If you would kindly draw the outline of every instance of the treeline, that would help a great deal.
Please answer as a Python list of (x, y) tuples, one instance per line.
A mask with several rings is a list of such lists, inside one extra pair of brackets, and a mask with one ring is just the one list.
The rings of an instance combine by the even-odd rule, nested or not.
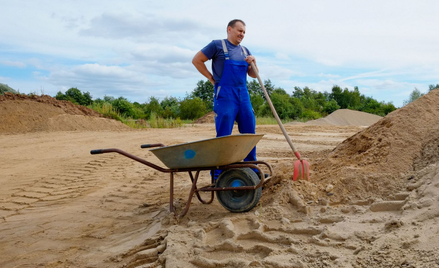
[[(59, 100), (67, 100), (80, 105), (87, 106), (115, 119), (127, 118), (148, 120), (152, 116), (166, 118), (179, 118), (185, 120), (194, 120), (213, 110), (215, 94), (213, 85), (208, 81), (200, 80), (192, 92), (183, 98), (167, 97), (162, 100), (152, 97), (146, 103), (130, 102), (126, 98), (107, 96), (93, 100), (89, 92), (82, 92), (76, 88), (70, 88), (64, 93), (58, 92), (55, 98)], [(326, 116), (338, 109), (351, 109), (384, 116), (397, 108), (391, 103), (379, 102), (360, 93), (358, 86), (351, 90), (334, 85), (331, 92), (318, 92), (308, 87), (296, 87), (289, 93), (284, 89), (274, 86), (270, 80), (265, 80), (264, 85), (280, 118), (286, 120), (286, 119), (303, 121), (315, 119)], [(272, 113), (263, 93), (262, 88), (256, 80), (251, 80), (248, 84), (251, 102), (257, 117), (272, 117)]]
[[(284, 119), (303, 120), (317, 119), (327, 115), (339, 109), (349, 109), (356, 110), (383, 116), (397, 109), (391, 102), (379, 102), (371, 97), (368, 97), (360, 93), (358, 86), (351, 91), (347, 88), (343, 89), (335, 84), (330, 92), (318, 92), (308, 87), (301, 88), (299, 87), (294, 87), (290, 94), (283, 89), (273, 85), (270, 80), (265, 80), (264, 85), (280, 118)], [(261, 86), (254, 80), (248, 84), (251, 99), (255, 112), (259, 116), (271, 116), (271, 111), (269, 106), (265, 99)]]
[[(55, 97), (59, 100), (65, 100), (94, 109), (108, 117), (116, 119), (126, 123), (131, 120), (149, 120), (162, 118), (172, 123), (182, 124), (180, 120), (194, 120), (213, 110), (213, 105), (215, 96), (214, 87), (209, 81), (199, 80), (194, 90), (183, 98), (167, 97), (161, 100), (155, 97), (150, 97), (149, 101), (144, 103), (132, 102), (123, 97), (106, 96), (94, 100), (89, 92), (82, 92), (77, 88), (71, 88), (64, 92), (59, 91)], [(318, 92), (308, 87), (295, 87), (289, 92), (279, 87), (275, 87), (269, 79), (264, 81), (264, 85), (280, 118), (284, 120), (291, 120), (306, 121), (323, 117), (339, 109), (351, 109), (383, 116), (397, 109), (392, 103), (381, 102), (361, 94), (357, 86), (352, 90), (334, 85), (330, 92)], [(252, 105), (256, 116), (260, 118), (265, 118), (273, 116), (262, 89), (255, 79), (247, 83)], [(404, 106), (423, 95), (416, 87), (410, 95), (408, 100), (404, 101)], [(7, 92), (20, 93), (6, 85), (0, 83), (0, 94)], [(439, 84), (430, 85), (428, 91), (439, 89)], [(165, 121), (164, 125), (168, 125)]]
[(189, 95), (182, 99), (174, 97), (167, 97), (160, 101), (160, 100), (154, 97), (151, 97), (148, 102), (141, 104), (137, 102), (131, 102), (122, 96), (117, 98), (110, 96), (104, 96), (103, 99), (98, 98), (93, 100), (89, 92), (82, 92), (76, 88), (70, 88), (63, 94), (60, 90), (55, 97), (57, 100), (65, 100), (94, 109), (108, 117), (122, 121), (127, 118), (134, 119), (141, 119), (148, 120), (152, 117), (158, 118), (173, 119), (180, 118), (184, 120), (192, 120), (200, 117), (208, 112), (205, 102), (201, 99), (192, 95)]

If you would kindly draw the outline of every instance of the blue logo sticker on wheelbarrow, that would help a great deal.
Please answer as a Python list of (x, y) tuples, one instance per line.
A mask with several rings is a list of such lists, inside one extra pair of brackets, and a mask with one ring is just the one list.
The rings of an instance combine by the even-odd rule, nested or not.
[(196, 153), (196, 152), (190, 149), (188, 150), (186, 150), (184, 154), (186, 159), (191, 159), (195, 157)]

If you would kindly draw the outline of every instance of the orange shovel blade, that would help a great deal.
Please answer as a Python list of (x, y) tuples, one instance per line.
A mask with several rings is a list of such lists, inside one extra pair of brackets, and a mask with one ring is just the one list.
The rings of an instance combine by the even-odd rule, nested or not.
[(296, 162), (295, 160), (294, 166), (293, 181), (295, 181), (300, 177), (301, 179), (305, 179), (306, 178), (309, 182), (309, 163), (305, 160), (297, 160)]

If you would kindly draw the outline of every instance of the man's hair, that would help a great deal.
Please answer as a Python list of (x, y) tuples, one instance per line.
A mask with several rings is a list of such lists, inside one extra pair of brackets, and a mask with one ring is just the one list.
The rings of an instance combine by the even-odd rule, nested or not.
[(237, 19), (233, 19), (235, 20), (232, 20), (229, 22), (227, 27), (231, 27), (233, 28), (237, 22), (241, 22), (244, 26), (246, 26), (245, 22), (243, 20)]

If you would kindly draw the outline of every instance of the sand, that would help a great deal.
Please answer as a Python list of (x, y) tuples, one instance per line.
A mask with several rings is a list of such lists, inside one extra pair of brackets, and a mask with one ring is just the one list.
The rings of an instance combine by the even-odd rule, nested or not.
[(343, 126), (347, 125), (356, 126), (369, 126), (379, 121), (382, 117), (377, 115), (371, 114), (364, 112), (347, 109), (339, 109), (325, 117), (315, 120), (311, 120), (305, 123), (311, 125), (332, 125)]
[[(264, 187), (261, 200), (254, 209), (246, 213), (230, 213), (216, 201), (209, 205), (203, 205), (194, 197), (188, 214), (180, 219), (169, 212), (169, 176), (118, 154), (89, 155), (91, 149), (120, 148), (155, 164), (163, 166), (147, 149), (141, 149), (139, 144), (162, 143), (170, 145), (215, 137), (213, 123), (194, 124), (175, 129), (131, 130), (115, 121), (102, 118), (87, 110), (81, 112), (51, 99), (45, 103), (37, 100), (0, 98), (0, 159), (2, 166), (0, 173), (0, 267), (376, 267), (439, 267), (439, 224), (439, 192), (438, 133), (439, 94), (437, 90), (369, 125), (364, 122), (351, 125), (286, 125), (287, 131), (300, 152), (311, 163), (311, 180), (291, 181), (294, 158), (278, 126), (257, 126), (257, 133), (266, 133), (258, 145), (258, 158), (273, 165), (275, 176)], [(190, 189), (190, 180), (186, 173), (176, 173), (174, 205), (181, 213)], [(201, 173), (201, 185), (208, 182), (208, 174)]]

